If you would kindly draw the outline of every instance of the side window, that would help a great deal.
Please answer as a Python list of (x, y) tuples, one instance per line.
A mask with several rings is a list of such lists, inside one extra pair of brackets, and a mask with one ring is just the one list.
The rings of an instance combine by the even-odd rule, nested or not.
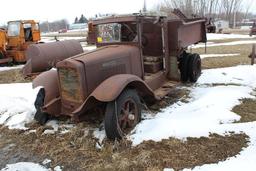
[(8, 25), (8, 31), (7, 32), (8, 36), (12, 37), (15, 36), (19, 36), (20, 34), (20, 22), (10, 22)]
[(33, 30), (38, 31), (39, 31), (39, 24), (38, 23), (33, 26)]
[(32, 24), (28, 23), (25, 23), (23, 26), (24, 29), (25, 41), (32, 41), (33, 40), (32, 33)]

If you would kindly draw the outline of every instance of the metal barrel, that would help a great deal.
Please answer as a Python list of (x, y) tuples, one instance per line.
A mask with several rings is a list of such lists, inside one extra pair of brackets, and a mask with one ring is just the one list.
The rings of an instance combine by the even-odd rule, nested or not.
[(27, 62), (23, 69), (23, 74), (26, 76), (32, 75), (32, 74), (46, 71), (56, 66), (57, 62), (61, 61), (65, 59), (76, 55), (84, 52), (82, 47), (79, 41), (75, 40), (68, 40), (64, 41), (60, 41), (48, 43), (38, 44), (33, 44), (29, 46), (25, 54), (26, 56)]

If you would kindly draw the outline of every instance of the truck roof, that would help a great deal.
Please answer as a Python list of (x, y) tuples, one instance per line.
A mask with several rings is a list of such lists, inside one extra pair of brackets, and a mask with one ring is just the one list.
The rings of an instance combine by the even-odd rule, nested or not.
[(14, 20), (12, 21), (8, 21), (8, 23), (13, 22), (19, 22), (24, 24), (27, 23), (39, 23), (34, 20)]
[(116, 15), (114, 15), (105, 17), (98, 19), (93, 20), (93, 24), (95, 25), (102, 24), (118, 22), (134, 22), (140, 20), (138, 19), (142, 20), (155, 21), (156, 19), (163, 18), (167, 18), (167, 16), (161, 16), (151, 15), (136, 13), (133, 14)]

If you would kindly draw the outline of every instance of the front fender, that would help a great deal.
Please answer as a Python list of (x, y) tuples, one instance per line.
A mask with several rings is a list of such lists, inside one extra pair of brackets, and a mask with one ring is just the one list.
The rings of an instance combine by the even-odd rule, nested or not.
[(92, 104), (95, 100), (101, 102), (109, 102), (113, 101), (120, 95), (123, 90), (127, 87), (133, 88), (138, 90), (139, 94), (147, 96), (152, 96), (150, 97), (155, 98), (154, 94), (150, 87), (146, 85), (142, 79), (134, 75), (128, 74), (118, 74), (120, 75), (115, 75), (107, 79), (100, 84), (91, 94), (86, 100), (78, 109), (73, 112), (73, 114), (78, 114), (78, 115), (82, 113), (86, 110), (88, 106)]
[(107, 79), (103, 82), (95, 89), (91, 95), (92, 96), (99, 101), (104, 102), (109, 102), (115, 100), (128, 85), (131, 86), (136, 89), (143, 90), (141, 91), (145, 94), (148, 94), (154, 96), (154, 95), (152, 91), (143, 81), (143, 80), (138, 77), (134, 75), (128, 74), (119, 74), (121, 75), (116, 75), (111, 77)]
[(60, 94), (58, 84), (58, 75), (57, 70), (53, 70), (52, 68), (52, 70), (44, 72), (39, 75), (34, 79), (32, 84), (33, 86), (33, 88), (39, 87), (43, 87), (45, 90), (45, 96), (43, 110), (48, 113), (54, 115), (59, 115), (60, 113)]

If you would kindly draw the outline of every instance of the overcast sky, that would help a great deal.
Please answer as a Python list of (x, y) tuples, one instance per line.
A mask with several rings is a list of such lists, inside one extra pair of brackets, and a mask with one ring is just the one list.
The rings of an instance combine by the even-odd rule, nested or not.
[[(73, 22), (75, 16), (79, 16), (83, 13), (87, 17), (91, 17), (98, 13), (130, 13), (139, 12), (140, 9), (142, 9), (144, 0), (43, 0), (39, 1), (33, 0), (5, 0), (1, 2), (0, 17), (0, 25), (5, 23), (10, 20), (27, 19), (34, 19), (38, 21), (44, 21), (48, 20), (51, 21), (65, 18), (69, 20), (69, 22)], [(149, 9), (156, 5), (160, 0), (146, 0), (147, 6)], [(256, 0), (253, 0), (252, 9), (256, 12)]]
[[(82, 13), (87, 17), (91, 17), (98, 13), (130, 13), (139, 12), (140, 9), (142, 9), (144, 0), (43, 0), (39, 1), (33, 0), (1, 0), (0, 19), (0, 25), (10, 20), (27, 19), (34, 19), (39, 21), (43, 21), (47, 20), (51, 21), (65, 18), (72, 22), (77, 15), (79, 18)], [(147, 0), (148, 7), (151, 8), (156, 4), (157, 4), (158, 0)]]

